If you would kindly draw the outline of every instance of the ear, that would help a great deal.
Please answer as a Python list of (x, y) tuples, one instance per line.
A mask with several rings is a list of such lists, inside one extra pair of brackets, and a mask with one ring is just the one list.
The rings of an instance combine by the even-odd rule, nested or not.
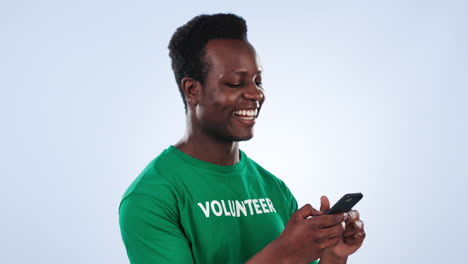
[(185, 98), (188, 106), (191, 105), (197, 105), (198, 103), (199, 98), (201, 89), (201, 86), (199, 82), (189, 77), (184, 77), (181, 81), (181, 85), (184, 92)]

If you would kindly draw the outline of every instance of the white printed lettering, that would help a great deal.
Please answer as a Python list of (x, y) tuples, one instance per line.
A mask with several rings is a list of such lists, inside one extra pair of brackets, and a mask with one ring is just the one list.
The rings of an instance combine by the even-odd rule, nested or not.
[(209, 207), (209, 203), (208, 201), (206, 202), (205, 203), (206, 208), (202, 206), (204, 205), (202, 203), (198, 203), (199, 206), (205, 215), (207, 219), (208, 217), (209, 219), (210, 212)]
[(258, 199), (258, 200), (260, 203), (262, 209), (264, 213), (268, 213), (270, 212), (267, 208), (267, 204), (265, 203), (265, 199), (261, 198), (262, 199)]
[[(211, 203), (211, 208), (213, 212), (216, 216), (221, 216), (222, 214), (222, 210), (221, 205), (218, 201), (214, 200)], [(215, 206), (217, 206), (217, 209), (215, 209)]]
[(238, 216), (240, 216), (240, 212), (241, 212), (245, 215), (243, 216), (247, 216), (247, 213), (246, 208), (244, 203), (236, 200), (235, 203), (236, 203), (237, 215)]
[(250, 214), (253, 215), (252, 200), (248, 199), (243, 202), (249, 206)]
[(234, 217), (238, 216), (235, 213), (235, 205), (234, 201), (228, 200), (229, 210), (232, 216)]
[(249, 199), (241, 201), (237, 200), (215, 200), (197, 203), (198, 207), (199, 206), (206, 218), (210, 218), (212, 211), (214, 216), (228, 216), (237, 217), (268, 213), (277, 213), (272, 202), (269, 198), (261, 198), (259, 199)]
[(274, 209), (272, 201), (268, 198), (265, 199), (271, 212), (276, 212), (275, 207)]
[(254, 205), (255, 210), (257, 214), (261, 214), (264, 213), (260, 210), (258, 209), (260, 209), (260, 205), (258, 204), (258, 200), (256, 199), (252, 199), (252, 201)]
[(221, 200), (222, 207), (224, 212), (225, 216), (230, 216), (231, 214), (227, 211), (226, 206), (224, 200)]

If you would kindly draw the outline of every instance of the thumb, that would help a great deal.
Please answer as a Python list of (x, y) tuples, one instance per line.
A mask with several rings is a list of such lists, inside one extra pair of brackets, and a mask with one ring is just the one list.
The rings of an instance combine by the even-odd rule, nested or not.
[(330, 204), (329, 200), (326, 196), (322, 196), (321, 199), (321, 203), (320, 210), (321, 212), (325, 212), (330, 209)]
[(310, 216), (315, 216), (322, 215), (322, 212), (318, 211), (309, 204), (306, 204), (295, 212), (292, 216), (291, 218), (293, 218), (297, 220), (307, 219)]

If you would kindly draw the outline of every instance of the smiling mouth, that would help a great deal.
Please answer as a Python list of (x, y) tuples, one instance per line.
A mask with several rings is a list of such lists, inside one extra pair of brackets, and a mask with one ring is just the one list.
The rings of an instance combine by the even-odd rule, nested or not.
[(257, 117), (258, 113), (258, 109), (248, 109), (244, 110), (238, 110), (234, 112), (234, 115), (238, 117), (243, 120), (253, 120)]

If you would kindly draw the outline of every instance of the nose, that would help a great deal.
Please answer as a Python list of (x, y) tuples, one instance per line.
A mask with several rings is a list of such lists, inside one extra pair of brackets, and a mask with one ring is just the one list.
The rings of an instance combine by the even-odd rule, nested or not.
[(244, 97), (249, 100), (258, 101), (262, 101), (264, 98), (264, 93), (262, 88), (258, 86), (254, 81), (253, 84), (249, 85), (250, 86), (246, 88), (248, 89), (244, 92)]

